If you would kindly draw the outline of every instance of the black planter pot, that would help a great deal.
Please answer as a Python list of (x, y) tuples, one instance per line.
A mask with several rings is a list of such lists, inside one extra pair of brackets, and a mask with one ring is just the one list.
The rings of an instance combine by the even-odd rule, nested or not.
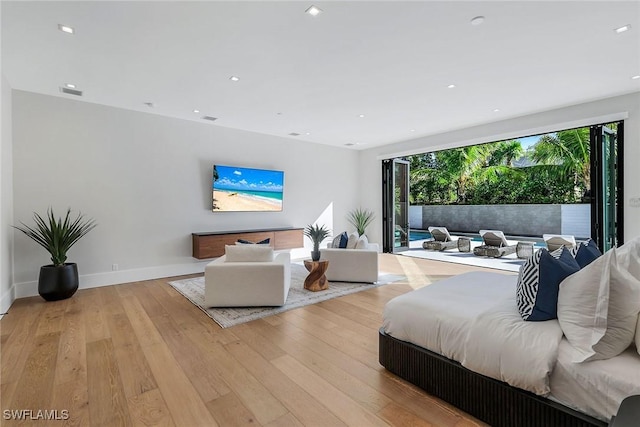
[(311, 257), (312, 261), (319, 261), (320, 259), (321, 252), (319, 250), (317, 251), (311, 251)]
[(38, 283), (38, 291), (41, 297), (48, 301), (55, 301), (69, 298), (77, 291), (79, 283), (78, 271), (76, 263), (67, 263), (60, 266), (49, 265), (41, 266)]

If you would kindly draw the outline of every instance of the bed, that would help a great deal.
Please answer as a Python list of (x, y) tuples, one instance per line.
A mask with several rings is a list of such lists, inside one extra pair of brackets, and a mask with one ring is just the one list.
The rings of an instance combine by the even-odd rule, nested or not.
[(567, 341), (557, 320), (538, 322), (524, 322), (518, 312), (515, 294), (517, 276), (484, 272), (473, 272), (450, 278), (394, 298), (386, 305), (379, 335), (379, 361), (387, 370), (493, 426), (568, 426), (606, 426), (624, 397), (640, 393), (640, 356), (634, 347), (611, 359), (574, 364), (573, 347)]

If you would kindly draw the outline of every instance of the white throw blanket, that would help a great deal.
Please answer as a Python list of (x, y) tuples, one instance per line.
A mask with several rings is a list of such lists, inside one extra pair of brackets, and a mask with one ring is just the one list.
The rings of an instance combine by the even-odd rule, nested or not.
[(524, 322), (518, 313), (515, 298), (517, 276), (483, 272), (472, 272), (447, 279), (394, 298), (386, 305), (383, 317), (383, 327), (386, 333), (400, 340), (407, 341), (455, 360), (471, 370), (540, 395), (549, 394), (549, 375), (555, 364), (562, 333), (556, 320), (543, 322)]

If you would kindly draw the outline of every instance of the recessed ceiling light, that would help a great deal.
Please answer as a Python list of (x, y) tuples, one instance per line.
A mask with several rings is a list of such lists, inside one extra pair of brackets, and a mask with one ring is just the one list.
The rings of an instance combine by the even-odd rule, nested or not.
[(231, 76), (229, 79), (232, 81), (236, 82), (240, 80), (239, 77), (235, 76)]
[(477, 26), (480, 25), (484, 22), (485, 18), (484, 16), (477, 16), (473, 18), (470, 20), (471, 25)]
[(498, 112), (501, 110), (497, 109), (494, 109), (493, 112)]
[(614, 31), (618, 34), (628, 31), (631, 27), (631, 26), (627, 24), (621, 27), (614, 29)]
[(322, 9), (321, 9), (314, 5), (312, 5), (304, 12), (312, 16), (316, 16), (323, 12)]
[(410, 132), (415, 132), (415, 129), (410, 129)]
[(68, 83), (64, 85), (66, 86), (65, 87), (69, 88), (74, 89), (77, 87), (75, 86), (77, 85)]
[(75, 31), (73, 27), (68, 26), (60, 24), (58, 24), (58, 29), (63, 32), (70, 34), (74, 34)]
[(366, 117), (365, 116), (364, 114), (361, 114), (357, 117), (362, 118)]
[(193, 113), (198, 113), (201, 111), (197, 109), (195, 109), (194, 108)]
[(640, 79), (640, 75), (634, 75), (636, 76), (632, 76), (631, 79), (635, 80)]
[(311, 133), (310, 132), (306, 132), (306, 135), (310, 135)]
[(455, 86), (457, 85), (452, 84), (450, 84), (446, 87), (450, 89), (457, 87)]

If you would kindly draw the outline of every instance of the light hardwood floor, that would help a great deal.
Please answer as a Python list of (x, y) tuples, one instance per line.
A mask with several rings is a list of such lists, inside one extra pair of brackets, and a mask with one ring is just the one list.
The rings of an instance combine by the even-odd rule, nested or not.
[[(2, 411), (1, 425), (148, 426), (382, 426), (479, 426), (484, 424), (387, 372), (378, 362), (378, 333), (384, 304), (393, 297), (444, 278), (478, 268), (386, 254), (380, 256), (380, 271), (406, 275), (407, 280), (312, 305), (223, 330), (165, 282), (172, 279), (160, 279), (78, 291), (70, 300), (46, 303), (39, 297), (18, 299), (0, 322), (1, 341), (0, 404)], [(4, 411), (21, 409), (48, 410), (68, 411), (69, 419), (62, 421), (6, 421)]]

